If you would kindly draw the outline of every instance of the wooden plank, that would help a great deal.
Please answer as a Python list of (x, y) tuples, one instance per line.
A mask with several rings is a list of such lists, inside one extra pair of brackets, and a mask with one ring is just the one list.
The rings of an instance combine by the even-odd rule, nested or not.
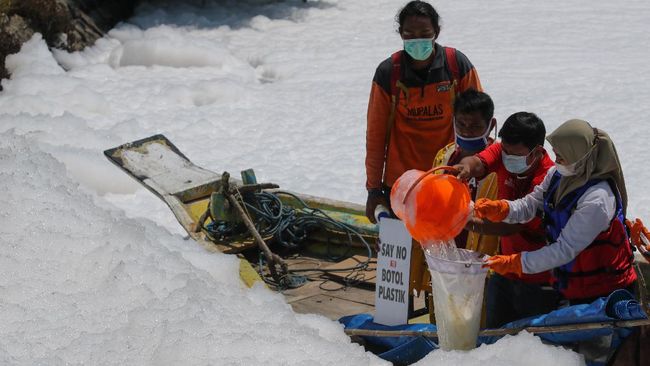
[(300, 313), (311, 314), (313, 313), (320, 314), (332, 320), (336, 320), (344, 316), (352, 315), (362, 313), (370, 313), (374, 312), (374, 306), (339, 298), (325, 294), (319, 294), (291, 304), (295, 312)]
[[(510, 328), (484, 329), (479, 332), (479, 336), (493, 336), (514, 335), (524, 330), (530, 333), (537, 334), (567, 332), (600, 329), (646, 326), (650, 325), (650, 319), (642, 319), (639, 320), (603, 322), (589, 323), (570, 324), (551, 326), (542, 326), (519, 328)], [(349, 335), (362, 336), (394, 337), (409, 336), (423, 336), (437, 339), (438, 335), (436, 331), (401, 331), (379, 330), (351, 329), (346, 329), (345, 333)]]
[(130, 143), (105, 151), (104, 154), (115, 164), (139, 181), (146, 187), (161, 197), (187, 191), (203, 194), (215, 188), (214, 182), (221, 178), (218, 174), (195, 165), (186, 157), (167, 139), (162, 135), (157, 135)]
[[(327, 275), (341, 281), (349, 281), (351, 280), (375, 286), (376, 282), (376, 271), (377, 263), (376, 259), (371, 258), (368, 266), (365, 271), (351, 270), (332, 272), (327, 272)], [(354, 267), (367, 261), (368, 257), (361, 255), (356, 255), (324, 268), (330, 271)]]
[(299, 313), (313, 313), (320, 314), (332, 320), (336, 320), (343, 316), (365, 313), (374, 313), (374, 291), (359, 288), (349, 287), (344, 290), (333, 291), (329, 292), (321, 290), (315, 287), (311, 295), (298, 296), (288, 301), (294, 310)]
[[(288, 191), (281, 189), (278, 190), (292, 193), (296, 195), (311, 207), (326, 210), (344, 212), (351, 214), (364, 216), (365, 210), (365, 206), (360, 204), (320, 197)], [(303, 207), (295, 198), (283, 194), (282, 198), (283, 202), (286, 202), (295, 207)]]

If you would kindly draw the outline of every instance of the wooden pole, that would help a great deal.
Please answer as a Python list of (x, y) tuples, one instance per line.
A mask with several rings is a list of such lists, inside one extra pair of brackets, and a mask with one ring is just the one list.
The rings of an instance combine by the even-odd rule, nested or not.
[[(524, 330), (530, 333), (537, 334), (553, 333), (588, 330), (601, 329), (634, 327), (650, 325), (650, 319), (642, 319), (640, 320), (603, 322), (572, 324), (550, 326), (511, 328), (486, 329), (479, 331), (479, 336), (493, 336), (514, 335)], [(438, 334), (434, 331), (408, 331), (404, 330), (400, 331), (380, 330), (350, 329), (346, 329), (345, 333), (350, 336), (363, 336), (392, 337), (411, 336), (409, 337), (422, 336), (432, 338), (437, 338)]]
[(283, 273), (283, 275), (287, 273), (287, 264), (277, 255), (271, 252), (248, 215), (230, 189), (228, 181), (229, 179), (229, 173), (224, 172), (222, 176), (222, 191), (228, 199), (228, 201), (235, 209), (243, 221), (245, 225), (259, 247), (263, 252), (268, 264), (269, 270), (272, 276), (277, 283), (280, 284), (281, 278), (276, 269), (276, 264), (279, 265)]

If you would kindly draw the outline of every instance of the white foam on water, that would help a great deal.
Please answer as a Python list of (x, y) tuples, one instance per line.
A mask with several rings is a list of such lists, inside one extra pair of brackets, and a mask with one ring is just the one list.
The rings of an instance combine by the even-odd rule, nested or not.
[[(381, 362), (350, 343), (337, 323), (319, 317), (294, 314), (280, 296), (262, 288), (241, 289), (235, 258), (205, 252), (184, 236), (166, 206), (103, 157), (104, 150), (162, 132), (197, 165), (218, 173), (254, 168), (260, 182), (277, 182), (285, 189), (360, 203), (365, 202), (364, 149), (368, 93), (376, 65), (402, 46), (393, 19), (399, 5), (393, 1), (322, 0), (318, 1), (197, 1), (144, 3), (131, 19), (82, 52), (50, 51), (38, 34), (5, 62), (13, 77), (3, 80), (0, 102), (0, 210), (0, 364), (373, 364)], [(523, 4), (514, 0), (491, 3), (472, 1), (435, 3), (444, 21), (439, 42), (460, 48), (476, 65), (487, 92), (494, 98), (498, 122), (520, 109), (535, 112), (544, 120), (549, 132), (569, 118), (582, 118), (609, 132), (616, 144), (625, 172), (632, 217), (650, 218), (650, 198), (645, 194), (650, 172), (644, 169), (650, 132), (641, 116), (649, 115), (650, 85), (640, 75), (650, 57), (650, 39), (647, 34), (650, 4), (643, 0), (626, 1), (624, 5), (606, 0), (548, 1)], [(543, 359), (556, 351), (531, 340), (520, 347)], [(487, 348), (495, 361), (513, 354), (505, 340)], [(456, 364), (471, 364), (482, 347), (469, 353), (452, 353)]]
[(515, 336), (506, 336), (492, 345), (483, 345), (471, 351), (437, 351), (431, 353), (414, 365), (440, 366), (447, 365), (482, 366), (546, 366), (551, 365), (574, 366), (581, 366), (585, 364), (584, 357), (571, 351), (555, 346), (543, 344), (539, 338), (524, 331)]
[(0, 295), (3, 310), (0, 314), (0, 362), (4, 364), (104, 364), (108, 365), (145, 364), (337, 364), (341, 363), (382, 364), (380, 360), (352, 343), (342, 331), (342, 326), (321, 316), (295, 314), (280, 295), (259, 284), (251, 289), (245, 288), (239, 278), (239, 260), (234, 256), (206, 252), (198, 244), (168, 232), (147, 219), (133, 220), (84, 191), (66, 175), (65, 167), (49, 154), (39, 150), (31, 140), (8, 132), (1, 135), (0, 150), (0, 215), (2, 219)]

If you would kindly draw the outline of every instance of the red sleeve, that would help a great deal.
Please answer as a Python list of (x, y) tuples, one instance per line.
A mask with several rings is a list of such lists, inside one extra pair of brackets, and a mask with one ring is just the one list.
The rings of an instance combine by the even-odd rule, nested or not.
[(388, 117), (390, 113), (390, 96), (375, 82), (373, 81), (371, 89), (368, 107), (367, 118), (366, 145), (366, 157), (365, 162), (367, 179), (366, 182), (366, 188), (380, 188), (382, 184), (384, 166), (387, 125)]
[(523, 224), (525, 230), (520, 234), (527, 239), (533, 242), (543, 242), (545, 239), (545, 232), (542, 220), (541, 218), (536, 216), (532, 220), (528, 222)]
[(530, 188), (527, 194), (532, 192), (536, 186), (541, 184), (546, 176), (546, 170), (542, 173), (544, 174), (535, 175), (531, 181)]
[(485, 149), (476, 155), (482, 162), (485, 165), (487, 172), (495, 172), (501, 163), (501, 151), (502, 151), (500, 143), (493, 143)]

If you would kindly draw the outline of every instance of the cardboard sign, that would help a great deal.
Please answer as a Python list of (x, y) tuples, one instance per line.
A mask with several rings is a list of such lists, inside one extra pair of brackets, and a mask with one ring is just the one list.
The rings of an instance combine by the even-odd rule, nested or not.
[(374, 322), (385, 325), (397, 325), (406, 324), (408, 319), (409, 281), (412, 239), (402, 221), (394, 219), (382, 218), (379, 225), (380, 250), (378, 254), (375, 299), (375, 315)]

